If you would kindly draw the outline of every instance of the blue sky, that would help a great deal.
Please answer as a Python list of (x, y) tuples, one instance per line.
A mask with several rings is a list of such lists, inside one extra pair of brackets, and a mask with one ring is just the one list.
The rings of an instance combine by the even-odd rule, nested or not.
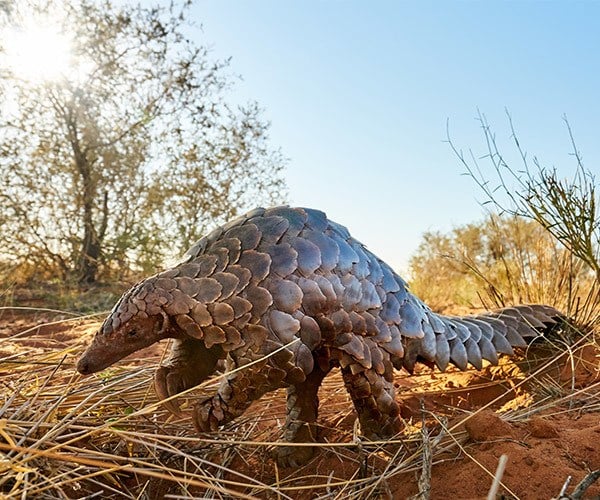
[(483, 2), (285, 1), (199, 0), (192, 9), (191, 18), (203, 27), (195, 32), (199, 42), (211, 44), (215, 58), (232, 57), (231, 70), (243, 77), (230, 94), (232, 101), (257, 100), (265, 109), (265, 118), (271, 121), (271, 141), (290, 159), (286, 172), (290, 204), (320, 208), (333, 219), (347, 226), (353, 235), (405, 275), (408, 261), (425, 231), (447, 229), (483, 218), (482, 197), (445, 142), (447, 120), (457, 146), (484, 154), (483, 136), (475, 118), (479, 109), (486, 114), (509, 158), (516, 159), (510, 146), (505, 107), (510, 111), (524, 147), (548, 166), (556, 166), (564, 177), (570, 174), (574, 165), (563, 115), (568, 117), (587, 168), (600, 176), (598, 131), (600, 124), (600, 2)]

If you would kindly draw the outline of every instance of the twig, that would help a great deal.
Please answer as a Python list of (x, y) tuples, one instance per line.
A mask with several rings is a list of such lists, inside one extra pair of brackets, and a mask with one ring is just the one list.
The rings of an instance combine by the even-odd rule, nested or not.
[(491, 486), (487, 496), (487, 500), (495, 500), (504, 472), (508, 458), (507, 454), (503, 454), (500, 458), (498, 464), (494, 478)]
[(572, 475), (568, 475), (559, 493), (558, 499), (568, 498), (568, 496), (566, 496), (566, 492), (568, 487), (569, 486), (572, 479)]
[(576, 487), (573, 493), (570, 497), (573, 500), (578, 500), (582, 498), (584, 493), (600, 476), (600, 469), (598, 469), (589, 473)]
[(567, 494), (566, 491), (572, 479), (572, 476), (568, 476), (559, 493), (558, 500), (581, 500), (583, 496), (586, 491), (594, 482), (600, 478), (600, 468), (587, 474), (577, 485), (574, 490), (572, 494)]
[(429, 431), (426, 425), (425, 416), (425, 408), (423, 398), (420, 402), (422, 421), (421, 433), (422, 441), (422, 459), (423, 461), (421, 474), (418, 481), (419, 489), (419, 494), (414, 498), (421, 500), (429, 500), (430, 497), (431, 485), (432, 451), (429, 436)]

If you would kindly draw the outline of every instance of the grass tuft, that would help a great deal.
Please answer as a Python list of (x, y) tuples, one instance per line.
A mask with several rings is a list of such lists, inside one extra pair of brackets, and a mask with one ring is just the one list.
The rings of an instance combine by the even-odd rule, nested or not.
[[(431, 373), (425, 369), (412, 377), (398, 372), (397, 381), (405, 404), (416, 398), (438, 401), (443, 396), (449, 404), (436, 406), (435, 411), (420, 404), (413, 418), (407, 416), (407, 430), (399, 439), (383, 442), (364, 442), (357, 431), (353, 411), (339, 374), (327, 378), (321, 393), (321, 452), (309, 465), (292, 470), (279, 470), (270, 458), (272, 450), (280, 444), (280, 428), (285, 418), (285, 394), (281, 390), (263, 397), (243, 416), (217, 432), (198, 437), (186, 412), (194, 401), (216, 387), (218, 377), (205, 382), (182, 397), (184, 416), (175, 417), (162, 408), (151, 388), (154, 370), (162, 355), (158, 352), (140, 356), (97, 376), (84, 378), (75, 373), (74, 362), (97, 324), (89, 322), (69, 329), (72, 336), (66, 349), (54, 349), (51, 342), (31, 350), (21, 344), (26, 337), (7, 338), (22, 350), (0, 356), (0, 493), (9, 498), (141, 498), (186, 498), (203, 495), (212, 498), (389, 498), (398, 483), (419, 474), (425, 490), (430, 468), (459, 455), (471, 461), (463, 425), (474, 414), (461, 398), (460, 390), (431, 385)], [(573, 361), (565, 362), (565, 353), (541, 360), (530, 375), (517, 368), (503, 378), (490, 369), (468, 387), (471, 393), (479, 387), (498, 389), (498, 398), (481, 407), (499, 407), (527, 387), (534, 392), (533, 404), (508, 410), (504, 416), (508, 421), (518, 421), (540, 411), (559, 413), (599, 410), (600, 383), (580, 387), (555, 366), (587, 366), (589, 359), (581, 355), (581, 346), (592, 339), (589, 335), (570, 348)], [(555, 381), (551, 392), (546, 383), (549, 377)], [(476, 377), (474, 371), (454, 375)], [(490, 484), (496, 472), (490, 469)], [(424, 490), (419, 498), (427, 498)]]

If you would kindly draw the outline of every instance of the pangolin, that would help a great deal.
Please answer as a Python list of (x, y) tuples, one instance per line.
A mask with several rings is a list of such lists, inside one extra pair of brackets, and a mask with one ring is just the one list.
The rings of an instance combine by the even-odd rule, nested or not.
[[(443, 370), (451, 363), (464, 370), (469, 363), (480, 370), (484, 358), (496, 365), (499, 353), (513, 354), (513, 347), (522, 347), (556, 323), (562, 314), (551, 306), (537, 305), (510, 307), (474, 316), (452, 317), (437, 314), (409, 291), (406, 282), (340, 225), (328, 219), (321, 210), (285, 207), (258, 208), (222, 226), (195, 243), (178, 265), (139, 282), (121, 297), (76, 366), (81, 374), (95, 373), (136, 351), (168, 337), (174, 339), (169, 359), (155, 374), (155, 390), (162, 400), (195, 386), (213, 374), (222, 359), (229, 370), (244, 367), (224, 377), (215, 395), (194, 405), (193, 420), (199, 432), (212, 431), (242, 414), (252, 403), (266, 393), (282, 387), (287, 387), (287, 419), (283, 430), (286, 442), (315, 442), (319, 386), (332, 367), (339, 367), (359, 418), (363, 434), (369, 439), (387, 439), (402, 430), (394, 388), (393, 368), (411, 371), (418, 360)], [(290, 465), (305, 463), (313, 454), (312, 447), (284, 446), (277, 448), (279, 464)]]

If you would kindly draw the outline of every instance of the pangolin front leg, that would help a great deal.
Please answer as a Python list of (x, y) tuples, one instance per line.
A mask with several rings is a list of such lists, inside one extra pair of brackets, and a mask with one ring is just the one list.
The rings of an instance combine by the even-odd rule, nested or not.
[(217, 430), (219, 426), (223, 425), (241, 415), (252, 403), (266, 393), (285, 386), (284, 380), (286, 372), (264, 361), (246, 367), (227, 377), (222, 381), (215, 396), (199, 403), (195, 406), (193, 416), (194, 424), (199, 432), (208, 432)]
[[(183, 340), (178, 339), (174, 341), (168, 361), (157, 369), (154, 380), (155, 390), (160, 399), (166, 399), (174, 395), (198, 385), (214, 373), (219, 361), (225, 355), (219, 345), (207, 350), (203, 342), (190, 338)], [(174, 399), (163, 404), (172, 412), (178, 415), (179, 407)]]

